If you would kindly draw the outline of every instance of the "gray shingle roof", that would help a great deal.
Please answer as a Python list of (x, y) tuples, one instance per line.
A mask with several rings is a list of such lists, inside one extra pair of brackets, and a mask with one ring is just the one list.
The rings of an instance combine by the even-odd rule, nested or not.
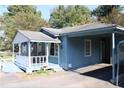
[(62, 33), (62, 29), (58, 29), (50, 28), (43, 27), (40, 29), (42, 29), (56, 36), (59, 36), (60, 33)]
[(110, 24), (98, 23), (90, 23), (92, 24), (87, 24), (73, 27), (67, 27), (60, 29), (47, 28), (43, 27), (42, 29), (44, 29), (44, 30), (49, 32), (50, 33), (54, 35), (59, 35), (68, 33), (75, 32), (83, 31), (96, 29), (109, 27), (113, 27), (117, 25), (113, 24)]
[(60, 40), (56, 38), (49, 37), (49, 36), (44, 34), (40, 32), (34, 31), (28, 31), (22, 30), (18, 30), (18, 32), (19, 32), (30, 40), (33, 41), (33, 40), (37, 41), (46, 42), (55, 42), (53, 43), (57, 42), (55, 43), (60, 43)]

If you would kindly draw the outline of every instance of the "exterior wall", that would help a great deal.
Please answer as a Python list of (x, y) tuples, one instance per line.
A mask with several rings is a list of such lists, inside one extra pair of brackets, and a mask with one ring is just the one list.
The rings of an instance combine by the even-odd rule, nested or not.
[(67, 37), (65, 36), (61, 37), (60, 38), (61, 42), (60, 47), (60, 58), (59, 56), (60, 60), (60, 64), (59, 62), (60, 67), (65, 68), (63, 69), (68, 69), (67, 62), (67, 56), (68, 58), (67, 49), (67, 45), (68, 41), (67, 43)]
[[(68, 60), (67, 58), (68, 62), (68, 68), (75, 68), (82, 67), (98, 63), (100, 62), (100, 43), (99, 39), (93, 38), (89, 38), (77, 37), (75, 38), (68, 38), (68, 50), (67, 48), (68, 52)], [(84, 54), (84, 39), (90, 39), (91, 41), (91, 52), (92, 50), (91, 56), (87, 56), (87, 58)]]
[(17, 55), (16, 56), (15, 64), (21, 68), (25, 70), (27, 69), (28, 65), (28, 59), (29, 61), (28, 56), (23, 56), (19, 55), (21, 56)]
[[(99, 63), (100, 61), (100, 43), (99, 39), (95, 38), (85, 38), (81, 37), (71, 38), (69, 38), (65, 37), (61, 38), (62, 43), (61, 47), (60, 56), (60, 66), (65, 69), (75, 68), (87, 66), (93, 64)], [(88, 57), (85, 57), (84, 54), (84, 39), (91, 39), (92, 45), (92, 55)]]
[(15, 37), (13, 41), (15, 43), (21, 43), (23, 40), (23, 42), (27, 42), (29, 40), (27, 38), (20, 33), (18, 32)]

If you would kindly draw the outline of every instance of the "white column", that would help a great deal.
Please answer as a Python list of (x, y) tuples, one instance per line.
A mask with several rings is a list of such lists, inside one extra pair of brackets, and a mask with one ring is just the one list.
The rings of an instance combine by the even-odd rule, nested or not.
[(58, 65), (60, 65), (60, 46), (58, 42), (57, 46), (58, 44)]
[(19, 57), (21, 54), (21, 43), (18, 43), (19, 49)]
[(13, 42), (12, 51), (13, 62), (15, 62), (14, 50), (14, 44)]
[(49, 45), (50, 44), (46, 43), (46, 63), (48, 66), (49, 61), (49, 57), (48, 59), (49, 55)]
[(115, 81), (115, 33), (112, 33), (112, 79), (114, 83)]
[(28, 54), (29, 60), (28, 65), (30, 69), (31, 67), (31, 45), (29, 41), (28, 43)]

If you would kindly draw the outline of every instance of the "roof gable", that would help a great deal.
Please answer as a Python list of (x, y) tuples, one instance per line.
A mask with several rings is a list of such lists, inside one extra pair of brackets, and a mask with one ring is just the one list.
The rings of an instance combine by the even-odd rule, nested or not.
[[(17, 42), (15, 41), (20, 42), (25, 42), (29, 41), (36, 42), (54, 42), (52, 43), (56, 42), (54, 43), (60, 43), (60, 41), (56, 38), (57, 39), (52, 38), (47, 35), (43, 34), (42, 32), (30, 31), (18, 30), (18, 31), (13, 41), (13, 42)], [(23, 38), (24, 38), (24, 39), (23, 40)]]

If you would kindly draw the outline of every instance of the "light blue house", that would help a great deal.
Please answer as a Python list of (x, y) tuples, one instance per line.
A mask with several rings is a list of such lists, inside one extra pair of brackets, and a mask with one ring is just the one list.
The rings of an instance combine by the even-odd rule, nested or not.
[[(87, 24), (79, 26), (62, 28), (63, 29), (58, 29), (48, 28), (42, 27), (40, 31), (39, 32), (23, 31), (18, 31), (13, 41), (13, 53), (15, 50), (16, 54), (16, 59), (15, 64), (24, 69), (28, 72), (32, 72), (33, 70), (37, 70), (45, 66), (50, 67), (56, 67), (66, 69), (64, 70), (74, 69), (86, 66), (100, 63), (104, 62), (105, 63), (112, 64), (113, 68), (113, 71), (112, 76), (114, 81), (115, 79), (115, 74), (116, 54), (116, 49), (117, 45), (120, 40), (124, 40), (124, 28), (120, 26), (118, 26), (114, 24), (106, 24), (97, 23), (93, 24)], [(123, 59), (123, 55), (121, 59), (122, 61)]]

